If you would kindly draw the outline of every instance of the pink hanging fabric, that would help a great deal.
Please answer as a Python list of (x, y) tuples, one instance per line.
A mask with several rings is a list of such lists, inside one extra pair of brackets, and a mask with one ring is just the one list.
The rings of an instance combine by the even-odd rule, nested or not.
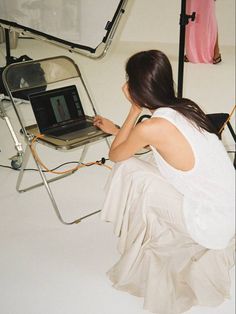
[(196, 12), (196, 17), (194, 21), (190, 21), (186, 27), (186, 55), (189, 61), (193, 63), (213, 63), (214, 49), (217, 37), (217, 24), (215, 12), (215, 0), (187, 0), (186, 5), (186, 14), (192, 14), (192, 12)]

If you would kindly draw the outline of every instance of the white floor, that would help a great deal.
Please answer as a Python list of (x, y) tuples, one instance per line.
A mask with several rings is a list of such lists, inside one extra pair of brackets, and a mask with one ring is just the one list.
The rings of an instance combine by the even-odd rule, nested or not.
[[(67, 226), (60, 223), (55, 214), (44, 188), (39, 188), (20, 195), (15, 189), (18, 172), (7, 168), (0, 167), (0, 302), (0, 314), (136, 314), (149, 313), (141, 308), (143, 300), (113, 289), (105, 273), (119, 258), (116, 248), (117, 241), (110, 224), (102, 222), (97, 215), (91, 217), (77, 225)], [(99, 112), (121, 124), (128, 109), (128, 105), (120, 90), (125, 78), (124, 65), (128, 57), (136, 51), (152, 48), (163, 50), (170, 58), (174, 71), (175, 81), (177, 78), (178, 46), (154, 43), (125, 43), (114, 44), (104, 59), (95, 61), (44, 42), (28, 39), (20, 39), (17, 49), (11, 51), (14, 56), (26, 54), (34, 59), (57, 55), (67, 55), (72, 57), (80, 66)], [(207, 112), (230, 112), (235, 102), (235, 52), (233, 47), (221, 47), (223, 62), (217, 65), (203, 65), (185, 64), (184, 87), (184, 96), (194, 99)], [(104, 196), (103, 188), (110, 171), (103, 167), (94, 166), (80, 170), (73, 175), (51, 185), (63, 215), (67, 221), (101, 208)], [(10, 165), (9, 158), (17, 153), (5, 121), (0, 118), (0, 165)], [(64, 153), (49, 150), (41, 147), (38, 152), (51, 168), (67, 161), (79, 160), (80, 151)], [(234, 291), (234, 277), (232, 269), (232, 298), (216, 308), (195, 307), (186, 313), (190, 314), (233, 314), (235, 302)], [(94, 161), (107, 156), (107, 147), (103, 141), (91, 146), (85, 161)], [(6, 110), (19, 139), (23, 141), (19, 133), (20, 128), (12, 107), (5, 103)], [(28, 171), (26, 177), (28, 183), (37, 180), (38, 172)], [(227, 148), (233, 148), (232, 138), (225, 131), (224, 142)], [(0, 44), (0, 66), (4, 65), (5, 45)], [(28, 111), (27, 105), (21, 105), (23, 110)], [(36, 167), (32, 161), (29, 167)], [(233, 116), (231, 122), (235, 121)]]

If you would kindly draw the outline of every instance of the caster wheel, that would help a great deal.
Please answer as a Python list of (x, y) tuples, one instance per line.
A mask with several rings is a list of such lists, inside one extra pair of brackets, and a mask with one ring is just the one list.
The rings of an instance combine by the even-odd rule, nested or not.
[(16, 170), (20, 169), (21, 168), (21, 164), (22, 164), (21, 160), (17, 159), (13, 159), (11, 162), (11, 167)]

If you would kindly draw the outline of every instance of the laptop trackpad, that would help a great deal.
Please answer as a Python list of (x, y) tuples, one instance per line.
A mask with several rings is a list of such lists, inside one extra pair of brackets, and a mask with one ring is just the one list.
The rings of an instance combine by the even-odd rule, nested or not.
[[(91, 136), (98, 134), (98, 128), (92, 126), (90, 127), (85, 129), (79, 130), (74, 131), (66, 134), (60, 135), (55, 136), (57, 138), (63, 140), (72, 140), (78, 138), (84, 137)], [(49, 135), (53, 137), (54, 137), (53, 135)]]

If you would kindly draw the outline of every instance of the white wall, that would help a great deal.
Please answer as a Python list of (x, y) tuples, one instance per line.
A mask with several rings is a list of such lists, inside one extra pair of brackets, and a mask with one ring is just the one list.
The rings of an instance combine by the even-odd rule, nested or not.
[(218, 23), (219, 35), (219, 40), (222, 46), (223, 45), (227, 45), (234, 46), (235, 44), (235, 0), (217, 0), (216, 3), (216, 11)]
[[(120, 40), (125, 41), (136, 41), (170, 43), (176, 44), (179, 40), (179, 20), (181, 8), (181, 0), (128, 0), (133, 3), (128, 11), (128, 17), (121, 34)], [(220, 45), (235, 45), (235, 0), (216, 0), (216, 11), (218, 22)]]

